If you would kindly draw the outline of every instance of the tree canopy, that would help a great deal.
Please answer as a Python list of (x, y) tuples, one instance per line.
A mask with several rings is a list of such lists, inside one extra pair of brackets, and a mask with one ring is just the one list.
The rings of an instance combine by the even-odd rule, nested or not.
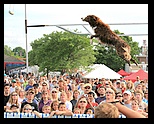
[(31, 43), (32, 49), (29, 53), (29, 61), (30, 65), (37, 65), (40, 67), (40, 71), (44, 71), (45, 67), (46, 68), (51, 71), (57, 70), (61, 70), (63, 69), (68, 70), (72, 70), (78, 68), (82, 65), (83, 66), (87, 66), (94, 63), (96, 59), (95, 56), (96, 53), (93, 50), (93, 46), (90, 45), (89, 39), (85, 36), (76, 35), (68, 32), (53, 32), (50, 34), (44, 34), (43, 37), (38, 39)]

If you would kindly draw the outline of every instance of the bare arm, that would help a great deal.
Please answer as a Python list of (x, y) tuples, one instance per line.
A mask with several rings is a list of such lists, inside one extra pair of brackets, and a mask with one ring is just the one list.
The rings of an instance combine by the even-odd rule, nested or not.
[(73, 114), (73, 112), (68, 110), (66, 111), (56, 111), (55, 114), (58, 115), (63, 115), (72, 116)]
[(39, 112), (38, 113), (35, 109), (32, 113), (34, 113), (37, 117), (42, 118), (42, 117)]
[(146, 118), (146, 117), (138, 112), (126, 107), (127, 106), (125, 106), (118, 102), (119, 103), (116, 103), (114, 104), (122, 114), (123, 114), (128, 118)]

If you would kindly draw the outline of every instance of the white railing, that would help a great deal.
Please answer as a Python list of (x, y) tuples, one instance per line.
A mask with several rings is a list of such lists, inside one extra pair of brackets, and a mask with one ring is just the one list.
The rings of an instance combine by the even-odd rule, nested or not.
[[(4, 112), (4, 118), (38, 118), (35, 114), (31, 114), (30, 112), (30, 114), (24, 113), (18, 113)], [(53, 118), (94, 118), (94, 115), (88, 114), (73, 114), (73, 116), (59, 115), (55, 115), (51, 117)], [(48, 114), (47, 114), (39, 113), (42, 114), (42, 118), (46, 118), (50, 115)]]

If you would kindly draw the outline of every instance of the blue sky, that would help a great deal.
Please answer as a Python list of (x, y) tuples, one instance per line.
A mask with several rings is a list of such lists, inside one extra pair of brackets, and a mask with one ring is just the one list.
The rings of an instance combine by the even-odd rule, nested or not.
[[(99, 17), (103, 22), (107, 24), (114, 23), (148, 23), (148, 4), (26, 4), (27, 25), (46, 25), (44, 24), (50, 25), (67, 24), (89, 24), (87, 23), (82, 21), (81, 18), (86, 16), (90, 14), (93, 14)], [(25, 49), (26, 49), (25, 26), (25, 4), (4, 4), (4, 45), (8, 45), (12, 49), (19, 46)], [(49, 34), (54, 31), (62, 31), (62, 30), (54, 26), (49, 26), (51, 27), (32, 27), (28, 28), (27, 33), (28, 51), (32, 50), (31, 49), (30, 43), (36, 39), (43, 37), (43, 34)], [(118, 30), (122, 33), (127, 34), (148, 34), (148, 24), (144, 25), (110, 25), (111, 30)], [(130, 36), (134, 39), (132, 40), (138, 42), (140, 47), (143, 43), (143, 40), (146, 40), (148, 45), (148, 35), (143, 35), (145, 36)], [(87, 33), (87, 31), (81, 26), (65, 26), (64, 28), (68, 29), (72, 31), (76, 29), (81, 32), (83, 33)], [(90, 26), (88, 25), (86, 27), (92, 34), (94, 33)], [(15, 15), (10, 15), (8, 12), (9, 10), (13, 11)]]

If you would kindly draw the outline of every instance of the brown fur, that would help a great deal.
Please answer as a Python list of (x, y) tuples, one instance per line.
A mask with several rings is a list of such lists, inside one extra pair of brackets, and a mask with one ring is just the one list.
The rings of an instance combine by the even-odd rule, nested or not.
[(122, 39), (115, 33), (111, 30), (109, 26), (101, 21), (100, 18), (99, 18), (94, 15), (88, 15), (88, 16), (84, 18), (80, 18), (84, 21), (88, 22), (91, 27), (94, 28), (95, 35), (93, 35), (92, 34), (91, 39), (94, 37), (98, 38), (101, 42), (103, 45), (104, 43), (108, 45), (114, 46), (116, 50), (118, 55), (128, 63), (130, 67), (130, 61), (131, 61), (137, 65), (138, 66), (137, 62), (133, 59), (132, 58), (130, 54), (131, 49), (127, 42), (126, 42)]

